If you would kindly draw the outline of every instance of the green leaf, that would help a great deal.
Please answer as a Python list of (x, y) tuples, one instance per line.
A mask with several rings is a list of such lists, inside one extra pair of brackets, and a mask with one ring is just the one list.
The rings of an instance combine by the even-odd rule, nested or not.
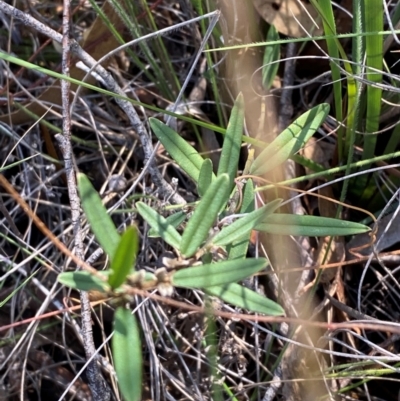
[(174, 160), (197, 184), (198, 180), (199, 174), (204, 158), (198, 153), (196, 149), (189, 144), (177, 133), (169, 127), (157, 119), (150, 117), (149, 122), (154, 133)]
[[(165, 218), (166, 222), (170, 225), (171, 225), (175, 228), (179, 227), (179, 226), (186, 218), (186, 213), (182, 211), (179, 211)], [(153, 238), (160, 237), (158, 231), (155, 229), (151, 228), (148, 232), (148, 237)]]
[(93, 187), (86, 175), (78, 172), (77, 177), (78, 188), (83, 209), (90, 225), (91, 229), (99, 243), (112, 261), (120, 240), (120, 236), (113, 222), (101, 200), (98, 194)]
[[(236, 241), (231, 244), (227, 246), (228, 255), (228, 259), (244, 259), (246, 256), (251, 233), (249, 233), (247, 237), (240, 240)], [(247, 180), (244, 190), (243, 195), (243, 199), (240, 211), (242, 213), (251, 213), (254, 209), (254, 186), (252, 180)]]
[(83, 291), (93, 291), (108, 292), (110, 289), (106, 282), (102, 280), (98, 277), (87, 271), (78, 271), (74, 272), (66, 272), (59, 274), (57, 278), (58, 282), (70, 288)]
[(127, 276), (131, 271), (137, 257), (139, 243), (137, 229), (135, 226), (130, 226), (123, 234), (110, 267), (111, 273), (108, 280), (108, 284), (114, 289), (118, 288), (124, 283)]
[(213, 169), (213, 167), (211, 159), (205, 159), (202, 165), (199, 173), (198, 182), (197, 188), (200, 196), (203, 196), (210, 185), (212, 181)]
[(142, 388), (142, 371), (143, 367), (142, 356), (142, 349), (138, 324), (136, 319), (129, 310), (120, 307), (115, 311), (114, 324), (114, 334), (112, 340), (112, 351), (115, 369), (121, 391), (123, 396), (126, 401), (140, 401)]
[(185, 230), (182, 236), (180, 247), (181, 252), (185, 257), (189, 257), (193, 256), (203, 242), (208, 236), (209, 230), (212, 228), (215, 221), (220, 210), (226, 203), (229, 197), (229, 179), (227, 174), (222, 174), (215, 179), (209, 187), (203, 197), (200, 201), (192, 216), (188, 222)]
[(256, 175), (262, 175), (266, 173), (281, 164), (300, 150), (312, 136), (320, 126), (325, 119), (329, 112), (329, 104), (324, 103), (317, 106), (305, 113), (296, 120), (275, 139), (272, 143), (268, 145), (254, 161), (250, 169), (250, 173)]
[(241, 239), (244, 237), (248, 237), (250, 233), (260, 221), (262, 219), (266, 216), (272, 214), (280, 205), (282, 201), (281, 199), (277, 199), (273, 201), (237, 220), (231, 224), (223, 228), (212, 240), (212, 244), (218, 246), (224, 246), (232, 243), (237, 240)]
[(264, 258), (257, 259), (231, 260), (182, 269), (173, 274), (172, 279), (172, 284), (177, 287), (192, 288), (202, 288), (226, 284), (236, 282), (252, 275), (258, 272), (267, 266), (268, 260)]
[[(278, 60), (280, 59), (280, 45), (276, 44), (272, 44), (265, 47), (263, 62), (262, 75), (262, 82), (265, 89), (270, 89), (272, 85), (274, 79), (277, 74), (279, 66)], [(274, 25), (271, 25), (268, 31), (267, 38), (267, 42), (270, 42), (279, 40), (279, 34)]]
[(230, 186), (232, 186), (237, 173), (238, 165), (239, 161), (242, 138), (244, 119), (244, 104), (243, 95), (240, 93), (237, 98), (231, 113), (223, 145), (219, 163), (217, 176), (228, 173), (230, 181)]
[[(352, 65), (348, 62), (346, 51), (343, 49), (342, 44), (337, 37), (336, 23), (335, 19), (334, 8), (330, 0), (309, 0), (313, 7), (319, 13), (326, 37), (326, 47), (330, 62), (330, 67), (331, 71), (333, 95), (332, 103), (334, 106), (334, 115), (337, 121), (342, 121), (346, 118), (346, 127), (348, 127), (348, 119), (353, 118), (348, 115), (354, 113), (354, 83), (355, 79), (353, 78), (356, 73), (352, 71)], [(337, 150), (340, 163), (342, 160), (342, 149), (344, 130), (344, 126), (340, 124), (337, 130)], [(344, 98), (344, 86), (342, 80), (342, 68), (346, 71), (347, 83), (346, 81), (347, 96)], [(343, 114), (343, 104), (346, 97), (347, 108), (348, 114)], [(337, 63), (338, 58), (343, 60), (343, 66)], [(353, 4), (354, 12), (356, 12), (356, 0)], [(361, 62), (364, 73), (364, 58)], [(358, 60), (353, 60), (353, 64), (357, 63)]]
[(181, 240), (181, 236), (180, 235), (173, 225), (169, 223), (166, 219), (146, 204), (142, 202), (137, 202), (136, 206), (139, 213), (147, 222), (157, 234), (161, 238), (170, 245), (176, 249), (179, 249), (179, 245)]
[(247, 288), (236, 283), (232, 283), (224, 286), (207, 287), (204, 291), (210, 295), (215, 296), (231, 304), (250, 311), (272, 316), (280, 316), (285, 314), (285, 313), (282, 307), (273, 301)]
[(352, 235), (360, 233), (364, 233), (370, 231), (369, 227), (359, 223), (331, 218), (315, 216), (311, 216), (284, 214), (275, 214), (268, 216), (256, 226), (256, 230), (279, 235), (308, 236), (341, 236)]
[[(383, 45), (383, 37), (373, 35), (365, 37), (366, 63), (365, 70), (367, 81), (371, 83), (366, 87), (366, 112), (365, 127), (366, 133), (370, 133), (373, 135), (362, 135), (364, 141), (362, 159), (365, 160), (373, 158), (376, 153), (376, 148), (378, 137), (375, 133), (379, 131), (380, 121), (382, 113), (381, 109), (382, 105), (382, 90), (381, 85), (383, 76), (381, 72), (383, 69), (384, 54)], [(364, 14), (364, 27), (367, 32), (373, 32), (379, 29), (383, 30), (384, 18), (384, 9), (383, 4), (376, 0), (365, 0), (363, 8)]]

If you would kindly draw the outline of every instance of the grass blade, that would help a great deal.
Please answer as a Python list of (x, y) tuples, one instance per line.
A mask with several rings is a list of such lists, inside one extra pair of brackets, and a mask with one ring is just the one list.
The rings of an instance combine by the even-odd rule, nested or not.
[[(335, 111), (335, 116), (338, 121), (343, 121), (343, 114), (342, 107), (343, 103), (341, 75), (340, 67), (337, 60), (339, 60), (339, 48), (341, 51), (342, 55), (344, 52), (340, 43), (335, 37), (337, 33), (335, 19), (331, 0), (310, 0), (314, 7), (318, 12), (322, 20), (325, 35), (332, 37), (326, 39), (326, 42), (329, 56), (332, 58), (330, 65), (332, 77)], [(338, 132), (338, 149), (340, 160), (343, 155), (343, 144), (344, 128), (339, 125)]]
[[(262, 77), (262, 82), (265, 89), (270, 89), (272, 85), (274, 79), (277, 74), (279, 67), (279, 63), (277, 62), (280, 58), (280, 45), (272, 45), (270, 46), (266, 46), (264, 54), (263, 62)], [(269, 42), (279, 40), (279, 34), (274, 25), (271, 25), (268, 31), (266, 40)]]
[[(367, 89), (367, 99), (366, 132), (371, 134), (379, 131), (379, 121), (381, 109), (381, 105), (382, 89), (371, 85), (375, 83), (379, 84), (382, 80), (382, 76), (381, 72), (383, 67), (383, 37), (379, 36), (367, 36), (365, 40), (366, 44), (366, 64), (367, 80), (371, 82)], [(383, 12), (383, 6), (381, 0), (365, 0), (363, 9), (364, 13), (365, 32), (371, 32), (383, 29), (383, 23), (384, 19)], [(374, 156), (377, 137), (376, 135), (365, 135), (364, 140), (363, 159), (366, 160)]]

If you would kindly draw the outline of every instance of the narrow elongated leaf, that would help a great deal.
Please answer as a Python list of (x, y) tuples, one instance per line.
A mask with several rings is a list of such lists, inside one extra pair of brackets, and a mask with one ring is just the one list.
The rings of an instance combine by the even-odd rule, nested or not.
[(260, 223), (256, 225), (256, 230), (279, 235), (310, 236), (341, 236), (352, 235), (360, 233), (364, 233), (370, 231), (369, 227), (359, 223), (331, 218), (315, 216), (308, 216), (284, 214), (274, 214), (268, 216)]
[(181, 236), (180, 235), (173, 225), (168, 222), (164, 217), (159, 214), (149, 206), (142, 202), (137, 202), (136, 206), (139, 213), (147, 222), (156, 233), (160, 237), (166, 242), (170, 245), (176, 249), (179, 249), (179, 245), (181, 240)]
[(212, 227), (220, 210), (227, 201), (229, 197), (229, 179), (227, 174), (222, 174), (215, 179), (212, 183), (199, 203), (188, 223), (182, 237), (180, 248), (181, 253), (186, 257), (191, 257), (196, 252), (208, 235), (209, 231)]
[[(272, 44), (273, 45), (266, 46), (265, 49), (263, 61), (262, 76), (262, 82), (265, 89), (270, 89), (272, 85), (274, 79), (277, 74), (279, 66), (278, 60), (280, 59), (280, 45)], [(274, 25), (271, 25), (268, 31), (267, 36), (267, 42), (270, 42), (279, 40), (279, 34)]]
[[(244, 259), (246, 256), (251, 233), (249, 233), (248, 236), (240, 240), (235, 241), (227, 246), (228, 255), (228, 259)], [(252, 180), (247, 180), (243, 193), (243, 199), (240, 211), (242, 213), (251, 213), (254, 209), (254, 185)]]
[(119, 287), (124, 283), (127, 276), (131, 271), (136, 259), (139, 244), (137, 228), (133, 226), (127, 229), (123, 234), (117, 249), (110, 267), (111, 273), (108, 280), (109, 285), (114, 289)]
[(200, 196), (203, 196), (210, 185), (212, 180), (213, 171), (213, 167), (211, 159), (205, 159), (202, 165), (199, 173), (198, 184), (197, 186), (198, 190)]
[(77, 179), (78, 187), (83, 209), (90, 225), (91, 229), (99, 243), (111, 260), (113, 260), (114, 254), (118, 246), (120, 240), (120, 236), (112, 220), (102, 202), (100, 197), (85, 174), (77, 173)]
[[(336, 37), (337, 33), (336, 26), (334, 6), (330, 0), (309, 0), (319, 15), (324, 29), (324, 34), (331, 37), (326, 38), (326, 43), (327, 51), (330, 57), (330, 65), (332, 80), (333, 94), (334, 114), (337, 121), (343, 121), (344, 117), (343, 112), (343, 92), (342, 73), (341, 68), (335, 60), (342, 58), (344, 66), (347, 73), (347, 97), (348, 109), (352, 114), (354, 111), (354, 107), (352, 92), (354, 87), (352, 66), (348, 63), (346, 53), (342, 46), (342, 44)], [(344, 126), (339, 125), (337, 132), (338, 137), (337, 142), (339, 160), (342, 160), (342, 147), (344, 130)], [(345, 118), (350, 118), (348, 114)], [(350, 104), (353, 106), (349, 108)], [(361, 63), (364, 64), (363, 60)]]
[(241, 146), (244, 120), (244, 104), (243, 95), (240, 93), (237, 98), (233, 107), (225, 136), (218, 168), (217, 176), (228, 173), (230, 181), (230, 185), (232, 186), (237, 172)]
[[(166, 222), (170, 225), (171, 225), (175, 228), (179, 227), (179, 226), (186, 218), (186, 213), (182, 211), (179, 211), (165, 218)], [(155, 229), (151, 228), (148, 232), (148, 237), (159, 237), (159, 232)]]
[(231, 304), (250, 311), (271, 316), (280, 316), (286, 314), (280, 305), (269, 299), (243, 286), (236, 283), (232, 283), (224, 286), (218, 286), (205, 288), (204, 291), (210, 295), (215, 296)]
[(262, 219), (274, 212), (280, 205), (282, 201), (280, 198), (275, 200), (237, 220), (233, 223), (225, 227), (212, 239), (212, 243), (217, 246), (224, 246), (242, 238), (247, 236), (248, 237), (250, 233), (260, 221)]
[[(366, 102), (367, 104), (365, 128), (367, 133), (376, 133), (379, 129), (380, 122), (382, 101), (382, 89), (379, 85), (381, 84), (383, 75), (379, 73), (383, 68), (383, 37), (375, 35), (365, 37), (366, 63), (366, 77), (371, 84), (367, 85), (366, 92)], [(384, 9), (383, 4), (376, 0), (365, 0), (363, 9), (364, 15), (365, 28), (366, 32), (373, 32), (379, 29), (383, 29), (384, 19)], [(376, 152), (377, 135), (363, 135), (364, 142), (362, 160), (373, 158)]]
[(172, 279), (172, 284), (177, 287), (192, 288), (202, 288), (236, 282), (252, 275), (256, 273), (268, 265), (268, 260), (264, 258), (260, 258), (258, 259), (231, 260), (182, 269), (173, 274)]
[(129, 310), (120, 307), (115, 311), (114, 324), (114, 334), (112, 340), (112, 351), (115, 369), (122, 394), (126, 401), (140, 401), (142, 388), (142, 352), (140, 336), (138, 324), (136, 319)]
[(149, 118), (150, 125), (154, 133), (177, 164), (197, 183), (198, 181), (199, 173), (204, 160), (202, 156), (198, 153), (196, 149), (189, 144), (177, 133), (169, 127), (157, 119), (153, 118)]
[(325, 103), (317, 106), (305, 113), (297, 119), (275, 139), (272, 143), (268, 145), (254, 161), (250, 169), (250, 173), (256, 175), (262, 175), (279, 165), (298, 152), (306, 143), (311, 136), (315, 133), (327, 116), (329, 112), (329, 105)]
[(95, 291), (106, 292), (110, 290), (110, 288), (105, 281), (101, 280), (101, 278), (95, 276), (87, 271), (78, 271), (74, 272), (66, 272), (59, 274), (57, 278), (58, 282), (70, 288), (82, 291)]

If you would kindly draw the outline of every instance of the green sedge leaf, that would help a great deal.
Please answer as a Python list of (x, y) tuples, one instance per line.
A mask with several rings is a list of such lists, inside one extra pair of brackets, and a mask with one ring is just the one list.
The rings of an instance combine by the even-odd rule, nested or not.
[(234, 185), (234, 180), (236, 176), (238, 167), (242, 138), (244, 119), (244, 102), (243, 95), (239, 94), (233, 107), (224, 139), (221, 155), (219, 163), (217, 176), (228, 173), (230, 181), (230, 186)]
[(218, 286), (205, 288), (204, 291), (210, 295), (215, 296), (231, 304), (250, 311), (271, 316), (280, 316), (286, 314), (280, 305), (269, 299), (243, 286), (236, 283), (232, 283), (224, 286)]
[(142, 202), (137, 202), (136, 206), (139, 213), (143, 218), (150, 225), (152, 229), (156, 231), (157, 235), (170, 245), (176, 249), (179, 249), (179, 245), (181, 240), (181, 236), (180, 235), (173, 225), (172, 225), (162, 216), (146, 204)]
[[(272, 85), (274, 79), (277, 74), (279, 66), (278, 60), (280, 59), (280, 45), (276, 44), (271, 44), (273, 45), (266, 46), (265, 49), (263, 61), (262, 76), (262, 82), (265, 89), (270, 89)], [(267, 42), (279, 41), (279, 34), (274, 25), (271, 25), (268, 31), (267, 36)]]
[(154, 133), (177, 164), (197, 183), (198, 181), (199, 174), (204, 158), (198, 153), (196, 149), (189, 144), (177, 133), (169, 127), (157, 119), (150, 117), (149, 122)]
[[(244, 237), (243, 239), (235, 241), (227, 246), (228, 256), (228, 260), (237, 259), (244, 259), (246, 256), (248, 248), (251, 233), (248, 233), (247, 237)], [(247, 180), (243, 193), (243, 198), (240, 213), (251, 213), (254, 209), (255, 206), (254, 201), (254, 185), (252, 180)]]
[[(179, 227), (179, 226), (186, 218), (186, 213), (182, 211), (179, 211), (165, 218), (167, 224), (171, 225), (175, 228)], [(159, 237), (158, 231), (155, 229), (151, 228), (148, 232), (148, 237), (153, 238), (155, 238)]]
[(77, 271), (75, 272), (65, 272), (58, 275), (57, 280), (62, 284), (67, 287), (78, 290), (83, 291), (92, 291), (109, 292), (110, 288), (105, 281), (87, 271)]
[(139, 243), (137, 228), (135, 226), (131, 226), (122, 234), (120, 242), (116, 251), (112, 262), (110, 268), (111, 273), (108, 279), (108, 284), (114, 289), (118, 288), (124, 283), (126, 278), (131, 271), (136, 259), (138, 251)]
[(172, 279), (172, 284), (177, 287), (192, 288), (202, 288), (236, 282), (246, 278), (258, 272), (267, 266), (268, 260), (264, 258), (260, 258), (258, 259), (231, 260), (182, 269), (173, 274)]
[(136, 318), (129, 310), (120, 307), (115, 311), (114, 322), (114, 334), (112, 340), (112, 351), (115, 369), (121, 391), (123, 396), (126, 401), (140, 401), (142, 389), (142, 368), (143, 364), (142, 357), (142, 351), (140, 335), (138, 324)]
[(262, 175), (276, 167), (297, 153), (314, 134), (326, 118), (330, 108), (329, 104), (324, 103), (317, 106), (305, 113), (297, 119), (275, 139), (272, 143), (268, 145), (254, 161), (250, 169), (250, 173), (256, 175)]
[(212, 244), (218, 246), (224, 246), (232, 243), (235, 241), (249, 236), (251, 232), (260, 221), (262, 219), (266, 216), (272, 214), (280, 205), (282, 201), (281, 199), (277, 199), (273, 201), (237, 220), (231, 224), (223, 228), (212, 240)]
[(260, 223), (256, 225), (256, 230), (279, 235), (308, 236), (340, 236), (353, 235), (370, 231), (369, 227), (359, 223), (331, 218), (315, 216), (309, 216), (285, 214), (275, 214), (268, 216)]
[(86, 175), (79, 173), (77, 175), (77, 180), (78, 188), (83, 209), (90, 225), (90, 227), (97, 240), (107, 255), (108, 255), (112, 261), (120, 240), (120, 236), (111, 218), (108, 214), (106, 209), (102, 202), (100, 197), (97, 192), (93, 187)]
[(208, 237), (209, 231), (213, 226), (219, 212), (226, 203), (229, 197), (229, 179), (227, 174), (223, 174), (216, 178), (209, 187), (197, 206), (192, 216), (188, 222), (181, 241), (180, 248), (181, 253), (186, 257), (192, 257), (205, 240)]
[(210, 185), (212, 181), (213, 169), (213, 167), (211, 159), (205, 159), (202, 165), (199, 173), (198, 184), (197, 186), (198, 190), (200, 196), (203, 196)]
[[(371, 134), (379, 131), (381, 117), (383, 113), (382, 106), (383, 102), (382, 97), (383, 92), (381, 87), (383, 76), (381, 72), (384, 68), (384, 38), (377, 35), (373, 35), (365, 37), (365, 62), (363, 58), (362, 64), (365, 65), (366, 78), (370, 83), (364, 93), (364, 97), (363, 101), (366, 103), (365, 126), (365, 132), (373, 135), (363, 135), (363, 149), (362, 160), (372, 159), (377, 152), (376, 148), (378, 139), (376, 134)], [(362, 3), (363, 19), (365, 32), (375, 32), (375, 29), (384, 29), (384, 6), (377, 1), (367, 0)], [(370, 197), (363, 195), (363, 199), (370, 201)]]

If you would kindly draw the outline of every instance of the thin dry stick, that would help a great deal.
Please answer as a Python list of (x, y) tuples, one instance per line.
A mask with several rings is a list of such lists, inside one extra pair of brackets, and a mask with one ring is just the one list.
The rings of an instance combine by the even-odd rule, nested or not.
[[(142, 290), (133, 287), (129, 292), (132, 295), (139, 295), (143, 297), (147, 297), (174, 307), (194, 313), (199, 313), (203, 314), (212, 313), (213, 315), (230, 319), (246, 320), (258, 322), (273, 323), (285, 323), (310, 327), (317, 327), (332, 331), (343, 329), (351, 329), (358, 328), (377, 331), (396, 333), (400, 334), (400, 324), (392, 322), (384, 321), (358, 320), (338, 323), (332, 322), (331, 323), (316, 321), (312, 321), (298, 318), (275, 316), (271, 316), (251, 315), (240, 313), (225, 312), (220, 310), (206, 308), (202, 306), (191, 305)], [(299, 344), (306, 348), (310, 348), (303, 344)], [(320, 351), (325, 352), (322, 348)], [(289, 341), (290, 339), (283, 339)]]
[[(173, 307), (199, 314), (208, 314), (229, 319), (246, 320), (260, 323), (261, 322), (274, 324), (279, 323), (285, 323), (310, 327), (316, 327), (325, 329), (331, 331), (346, 329), (353, 329), (357, 328), (367, 330), (379, 331), (400, 334), (400, 324), (388, 321), (372, 320), (368, 316), (358, 315), (361, 319), (338, 323), (332, 322), (330, 323), (318, 321), (311, 321), (298, 318), (294, 318), (278, 316), (272, 316), (252, 315), (241, 313), (226, 312), (216, 309), (212, 309), (185, 303), (168, 298), (136, 288), (132, 288), (128, 293), (133, 296), (138, 295), (145, 298), (149, 298)], [(51, 312), (2, 327), (0, 327), (0, 332), (38, 320), (42, 320), (68, 311), (72, 311), (80, 308), (82, 306), (79, 305), (67, 308)], [(108, 297), (103, 300), (92, 302), (92, 306), (103, 303), (110, 299)], [(282, 339), (290, 342), (290, 339), (284, 338)], [(326, 352), (326, 350), (322, 349), (318, 351)], [(337, 303), (338, 307), (341, 308), (341, 304)], [(299, 344), (307, 348), (304, 344)]]
[[(56, 135), (58, 141), (59, 141), (64, 160), (68, 191), (71, 208), (71, 216), (73, 231), (75, 250), (77, 257), (83, 260), (84, 257), (81, 226), (80, 205), (76, 182), (73, 160), (73, 155), (71, 141), (71, 127), (70, 104), (69, 98), (70, 94), (70, 82), (66, 80), (61, 80), (62, 102), (63, 124), (63, 135)], [(81, 333), (86, 357), (89, 361), (96, 352), (93, 337), (91, 317), (91, 310), (88, 292), (80, 291), (81, 309)], [(94, 401), (109, 401), (111, 396), (111, 391), (107, 383), (104, 379), (96, 360), (93, 358), (87, 367), (87, 377)], [(62, 66), (62, 73), (66, 76), (70, 76), (70, 0), (64, 0), (63, 15)]]
[[(81, 309), (81, 304), (78, 305), (65, 307), (51, 312), (44, 313), (40, 315), (25, 319), (21, 321), (11, 323), (11, 324), (0, 326), (0, 332), (8, 331), (8, 330), (28, 324), (36, 321), (40, 321), (52, 317), (54, 317), (66, 312), (70, 313), (77, 310)], [(104, 299), (91, 302), (91, 308), (101, 304), (107, 302), (110, 298), (104, 298)]]

